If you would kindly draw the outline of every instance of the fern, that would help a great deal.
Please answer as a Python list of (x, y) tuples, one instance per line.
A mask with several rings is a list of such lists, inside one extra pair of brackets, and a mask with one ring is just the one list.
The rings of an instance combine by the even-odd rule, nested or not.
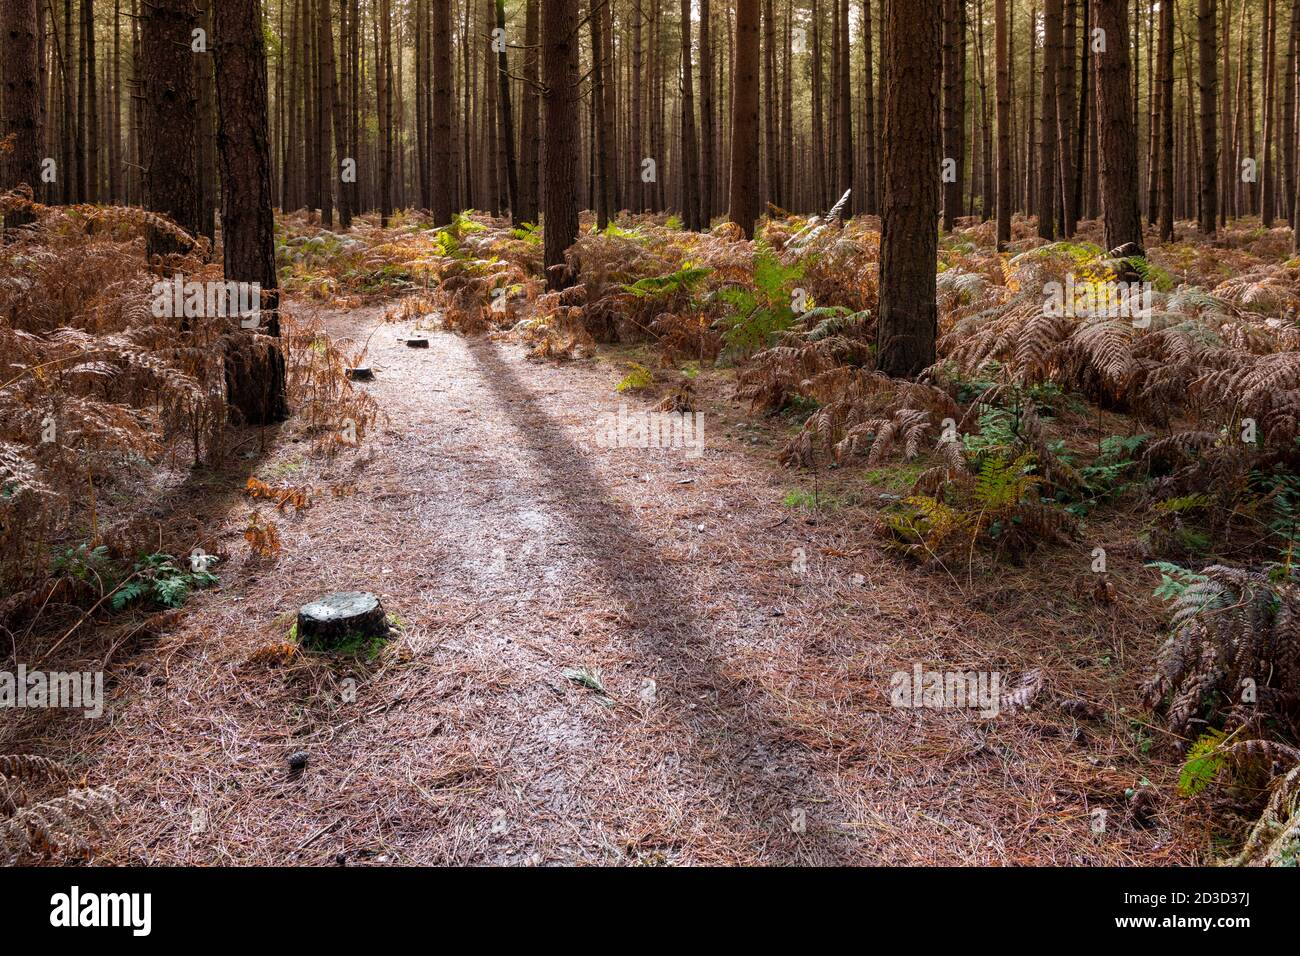
[(643, 365), (633, 362), (628, 365), (630, 372), (615, 386), (618, 392), (643, 390), (651, 386), (654, 381), (653, 373)]
[(637, 297), (660, 297), (680, 293), (693, 293), (700, 283), (714, 271), (710, 268), (697, 266), (687, 262), (674, 272), (659, 276), (643, 278), (622, 287), (628, 292)]
[(1222, 751), (1222, 746), (1226, 737), (1224, 731), (1212, 728), (1204, 733), (1188, 750), (1185, 761), (1180, 770), (1177, 784), (1179, 792), (1186, 796), (1194, 796), (1204, 791), (1215, 779), (1226, 763), (1226, 758)]

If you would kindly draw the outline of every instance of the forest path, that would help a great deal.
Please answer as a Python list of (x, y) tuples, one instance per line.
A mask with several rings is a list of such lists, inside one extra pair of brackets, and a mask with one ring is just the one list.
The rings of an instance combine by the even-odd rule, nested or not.
[[(284, 552), (272, 563), (251, 560), (240, 536), (252, 502), (238, 501), (225, 524), (221, 588), (198, 597), (184, 621), (116, 691), (124, 705), (90, 750), (105, 776), (122, 776), (131, 807), (115, 846), (120, 859), (175, 863), (870, 863), (1125, 862), (1135, 841), (1088, 839), (1087, 807), (1095, 771), (1076, 746), (1017, 714), (997, 719), (890, 707), (890, 674), (919, 662), (988, 660), (966, 633), (981, 612), (954, 600), (942, 575), (919, 575), (877, 551), (861, 522), (811, 517), (780, 502), (801, 480), (775, 466), (771, 432), (754, 431), (717, 371), (699, 376), (706, 450), (697, 458), (680, 449), (600, 448), (595, 437), (600, 413), (651, 408), (612, 389), (625, 372), (613, 362), (533, 363), (517, 345), (432, 331), (425, 350), (403, 346), (412, 324), (380, 325), (368, 346), (376, 380), (365, 385), (387, 416), (359, 450), (322, 463), (282, 438), (257, 470), (265, 481), (314, 485), (320, 497), (298, 517), (257, 506), (278, 525)], [(403, 631), (373, 667), (354, 669), (274, 656), (298, 605), (332, 590), (374, 590)], [(329, 328), (341, 338), (364, 342), (380, 311), (331, 315)], [(572, 678), (571, 668), (599, 674), (608, 697)], [(311, 755), (305, 773), (289, 773), (285, 758), (299, 749)], [(357, 493), (335, 498), (326, 489), (349, 483)], [(1138, 835), (1146, 853), (1162, 839)]]

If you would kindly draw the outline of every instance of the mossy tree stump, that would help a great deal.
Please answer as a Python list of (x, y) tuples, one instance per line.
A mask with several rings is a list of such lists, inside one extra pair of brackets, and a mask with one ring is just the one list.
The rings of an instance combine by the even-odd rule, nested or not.
[(389, 628), (384, 609), (375, 594), (359, 592), (340, 592), (325, 596), (300, 608), (297, 621), (297, 637), (302, 647), (313, 650), (332, 650), (364, 640), (388, 636)]

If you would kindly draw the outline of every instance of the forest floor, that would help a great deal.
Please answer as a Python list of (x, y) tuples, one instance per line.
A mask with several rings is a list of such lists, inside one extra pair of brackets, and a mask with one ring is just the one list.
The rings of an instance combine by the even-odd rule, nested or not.
[[(194, 596), (173, 630), (115, 663), (106, 721), (63, 721), (88, 776), (114, 783), (125, 803), (100, 862), (187, 864), (311, 863), (652, 864), (1166, 864), (1196, 862), (1210, 839), (1184, 802), (1135, 799), (1134, 792), (1170, 793), (1177, 764), (1156, 758), (1135, 687), (1162, 630), (1140, 574), (1109, 608), (1091, 601), (1080, 556), (1040, 551), (1029, 566), (958, 575), (902, 563), (865, 532), (876, 504), (825, 473), (814, 481), (776, 466), (782, 422), (753, 420), (733, 397), (730, 371), (706, 367), (695, 382), (707, 449), (697, 458), (680, 449), (601, 448), (594, 439), (597, 415), (650, 401), (614, 391), (628, 354), (610, 350), (567, 364), (536, 362), (512, 342), (431, 331), (426, 351), (403, 345), (415, 323), (384, 323), (382, 307), (326, 314), (331, 334), (367, 347), (377, 378), (366, 385), (386, 416), (358, 450), (320, 460), (286, 427), (199, 490), (220, 564), (221, 586)], [(302, 653), (288, 640), (298, 606), (335, 589), (377, 592), (401, 633), (370, 660), (332, 660)], [(1041, 688), (1028, 705), (996, 715), (891, 707), (890, 675), (920, 665), (941, 670), (993, 670)], [(241, 495), (245, 477), (316, 489), (314, 501), (299, 513)], [(241, 542), (251, 509), (276, 523), (283, 548), (275, 559), (256, 559)], [(306, 769), (290, 771), (288, 756), (306, 751)]]

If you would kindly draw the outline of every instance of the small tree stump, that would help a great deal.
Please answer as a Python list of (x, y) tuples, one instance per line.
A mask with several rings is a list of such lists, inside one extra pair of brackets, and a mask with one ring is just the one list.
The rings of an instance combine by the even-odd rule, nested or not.
[(374, 379), (374, 374), (371, 368), (367, 366), (358, 366), (346, 369), (346, 375), (349, 380), (358, 381), (369, 381)]
[(405, 344), (410, 348), (423, 349), (427, 349), (429, 346), (429, 342), (427, 338), (419, 337), (413, 337), (405, 340)]
[(328, 650), (360, 639), (387, 636), (389, 629), (385, 612), (375, 594), (359, 592), (340, 592), (329, 595), (301, 607), (297, 618), (297, 637), (302, 646), (309, 649)]

